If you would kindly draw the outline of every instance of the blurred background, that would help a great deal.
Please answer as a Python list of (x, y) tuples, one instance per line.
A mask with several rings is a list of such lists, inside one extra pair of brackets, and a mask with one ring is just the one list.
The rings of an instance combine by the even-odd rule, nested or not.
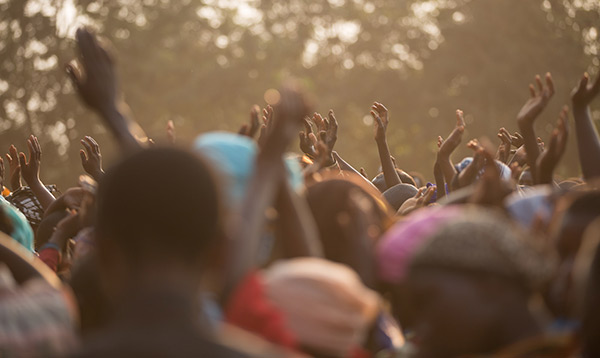
[[(218, 129), (236, 131), (247, 121), (252, 104), (264, 105), (264, 93), (291, 75), (300, 78), (317, 100), (316, 110), (324, 114), (332, 107), (341, 126), (336, 150), (355, 167), (364, 167), (372, 177), (379, 166), (369, 109), (374, 100), (384, 103), (391, 113), (387, 142), (401, 169), (419, 171), (431, 180), (437, 135), (447, 136), (455, 124), (455, 108), (465, 111), (467, 128), (464, 140), (485, 135), (497, 143), (496, 132), (502, 125), (512, 132), (517, 129), (515, 115), (529, 96), (528, 87), (536, 74), (553, 73), (557, 93), (535, 126), (539, 136), (547, 140), (563, 104), (569, 104), (569, 94), (585, 70), (596, 76), (599, 65), (600, 0), (294, 0), (286, 1), (254, 0), (131, 0), (90, 1), (64, 0), (0, 0), (0, 153), (5, 153), (11, 143), (26, 152), (26, 139), (30, 132), (38, 136), (43, 148), (42, 179), (46, 184), (73, 185), (82, 171), (78, 154), (81, 136), (91, 135), (100, 143), (106, 168), (116, 157), (115, 143), (97, 116), (80, 103), (64, 71), (64, 65), (76, 56), (73, 34), (78, 26), (87, 25), (114, 43), (123, 93), (138, 121), (154, 141), (164, 141), (167, 120), (174, 120), (179, 143), (188, 144), (201, 132)], [(580, 175), (573, 130), (567, 153), (557, 173), (561, 176)], [(454, 155), (455, 162), (471, 153), (464, 145)], [(592, 105), (595, 122), (600, 121), (600, 102)]]

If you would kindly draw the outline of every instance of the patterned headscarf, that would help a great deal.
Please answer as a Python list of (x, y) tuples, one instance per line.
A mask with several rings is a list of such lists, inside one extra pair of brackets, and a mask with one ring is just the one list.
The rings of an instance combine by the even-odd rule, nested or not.
[(405, 278), (410, 261), (414, 253), (427, 238), (437, 231), (447, 222), (459, 216), (461, 212), (459, 208), (455, 206), (445, 206), (422, 209), (409, 216), (404, 220), (397, 223), (390, 229), (386, 233), (377, 244), (376, 251), (379, 279), (384, 282), (391, 283), (399, 283)]
[(410, 263), (409, 271), (421, 268), (437, 268), (493, 274), (510, 279), (528, 289), (535, 289), (546, 280), (552, 271), (553, 260), (531, 241), (526, 238), (510, 221), (496, 213), (480, 207), (466, 207), (461, 209), (461, 214), (448, 221), (428, 238), (415, 252)]
[(2, 197), (0, 197), (0, 208), (11, 222), (13, 228), (11, 233), (7, 233), (29, 251), (34, 253), (34, 236), (33, 231), (26, 217), (21, 212)]
[[(196, 139), (193, 146), (194, 150), (208, 160), (220, 175), (219, 181), (224, 181), (222, 188), (226, 205), (235, 208), (240, 204), (244, 197), (249, 181), (254, 169), (255, 161), (258, 150), (255, 142), (248, 137), (228, 132), (211, 132), (200, 135)], [(300, 166), (296, 158), (286, 158), (285, 162), (288, 174), (288, 179), (292, 187), (297, 190), (302, 187), (303, 182), (301, 170)]]

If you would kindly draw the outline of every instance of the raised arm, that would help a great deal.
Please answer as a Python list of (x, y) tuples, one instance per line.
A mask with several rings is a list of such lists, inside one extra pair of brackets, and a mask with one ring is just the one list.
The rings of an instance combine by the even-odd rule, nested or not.
[(571, 95), (577, 142), (580, 163), (584, 179), (589, 180), (600, 176), (600, 142), (598, 135), (591, 118), (589, 103), (596, 97), (600, 91), (600, 76), (598, 76), (593, 84), (589, 84), (589, 76), (586, 72), (580, 81), (578, 86), (573, 90)]
[(39, 175), (42, 152), (41, 147), (38, 140), (35, 136), (31, 135), (28, 140), (29, 160), (27, 160), (26, 155), (22, 151), (19, 155), (20, 169), (23, 177), (29, 186), (33, 193), (38, 199), (43, 209), (45, 210), (54, 202), (55, 198), (45, 186), (40, 179)]
[(285, 87), (281, 92), (281, 98), (274, 111), (275, 117), (271, 130), (264, 134), (264, 140), (261, 149), (256, 158), (255, 169), (250, 181), (245, 198), (240, 209), (238, 221), (234, 223), (234, 228), (232, 234), (232, 250), (223, 297), (225, 301), (243, 277), (254, 268), (266, 218), (265, 213), (274, 203), (277, 194), (280, 187), (279, 183), (285, 178), (286, 172), (282, 156), (286, 148), (296, 135), (304, 117), (308, 112), (304, 98), (298, 90), (293, 87)]
[(539, 156), (536, 165), (538, 184), (548, 184), (552, 183), (553, 174), (555, 169), (563, 155), (566, 149), (567, 140), (569, 131), (567, 114), (569, 108), (565, 106), (560, 113), (556, 127), (552, 133), (549, 143), (544, 150)]
[(128, 151), (141, 149), (143, 141), (147, 140), (147, 136), (138, 124), (130, 118), (129, 109), (119, 94), (116, 73), (113, 60), (107, 50), (101, 46), (95, 36), (86, 29), (80, 28), (76, 34), (77, 43), (80, 55), (81, 68), (77, 63), (73, 61), (66, 66), (66, 71), (70, 76), (82, 99), (87, 106), (98, 113), (115, 136), (123, 150)]
[(456, 174), (456, 171), (450, 157), (453, 151), (458, 147), (462, 140), (462, 136), (464, 132), (465, 126), (463, 112), (459, 108), (456, 112), (456, 126), (445, 141), (440, 135), (438, 138), (438, 153), (436, 159), (436, 165), (438, 166), (442, 173), (446, 183), (448, 183), (448, 190), (451, 191), (450, 184)]
[(536, 169), (537, 158), (540, 152), (538, 147), (537, 140), (534, 129), (534, 123), (536, 119), (544, 110), (554, 93), (554, 86), (550, 72), (545, 75), (546, 86), (544, 86), (539, 75), (535, 78), (537, 84), (538, 92), (531, 83), (529, 86), (531, 96), (518, 113), (517, 117), (517, 121), (519, 128), (524, 140), (524, 145), (526, 153), (527, 163), (530, 167), (534, 183), (538, 183)]
[(372, 115), (375, 123), (375, 139), (377, 146), (385, 181), (387, 188), (390, 188), (398, 184), (402, 183), (393, 163), (390, 153), (387, 141), (386, 132), (389, 121), (389, 113), (386, 107), (376, 101), (371, 108), (370, 114)]

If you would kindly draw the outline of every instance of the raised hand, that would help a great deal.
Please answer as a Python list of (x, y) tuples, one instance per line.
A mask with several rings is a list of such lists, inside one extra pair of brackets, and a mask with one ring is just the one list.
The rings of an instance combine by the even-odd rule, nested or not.
[(387, 108), (382, 104), (375, 101), (371, 108), (370, 114), (374, 118), (375, 126), (375, 140), (377, 144), (380, 160), (383, 171), (386, 187), (390, 188), (398, 184), (402, 183), (400, 178), (395, 168), (396, 168), (394, 162), (392, 161), (386, 137), (386, 132), (389, 121), (389, 114)]
[(538, 89), (536, 90), (533, 84), (529, 84), (530, 98), (521, 109), (517, 116), (517, 120), (520, 127), (525, 126), (532, 126), (535, 120), (547, 105), (549, 101), (554, 94), (554, 85), (550, 72), (545, 75), (546, 86), (544, 86), (539, 75), (536, 75), (535, 79)]
[(272, 130), (273, 124), (273, 108), (271, 105), (267, 105), (267, 107), (263, 109), (262, 114), (262, 122), (260, 129), (258, 140), (259, 147), (263, 147), (265, 141), (268, 134)]
[(593, 84), (589, 84), (589, 75), (585, 72), (577, 87), (574, 88), (571, 94), (571, 97), (574, 109), (580, 108), (588, 106), (593, 99), (600, 93), (600, 76), (597, 77)]
[(568, 107), (564, 106), (560, 114), (556, 127), (552, 133), (551, 138), (547, 147), (539, 156), (536, 164), (537, 176), (537, 184), (547, 184), (551, 183), (554, 170), (565, 153), (569, 130), (567, 114), (568, 112)]
[[(442, 172), (446, 183), (450, 184), (452, 181), (456, 173), (455, 169), (451, 161), (450, 156), (455, 149), (460, 145), (465, 128), (465, 123), (463, 113), (460, 109), (456, 109), (456, 126), (445, 141), (441, 136), (438, 136), (437, 143), (439, 148), (436, 159), (436, 162), (439, 168)], [(448, 189), (451, 190), (450, 185)]]
[(167, 123), (166, 130), (167, 139), (170, 144), (175, 144), (176, 138), (176, 134), (174, 122), (171, 120), (170, 119)]
[(249, 137), (253, 139), (258, 132), (260, 127), (259, 118), (260, 108), (258, 105), (254, 105), (251, 109), (250, 114), (250, 125), (246, 124), (242, 125), (241, 129), (239, 130), (239, 134)]
[(397, 214), (405, 216), (420, 208), (426, 206), (430, 203), (431, 199), (436, 191), (436, 187), (437, 186), (433, 185), (427, 188), (424, 187), (419, 189), (416, 195), (412, 198), (407, 199), (401, 206), (398, 210)]
[(66, 66), (66, 70), (85, 104), (101, 115), (117, 139), (122, 148), (128, 151), (135, 151), (147, 145), (147, 136), (137, 122), (132, 119), (126, 104), (120, 97), (117, 82), (117, 78), (113, 61), (105, 47), (101, 46), (95, 36), (86, 29), (81, 28), (75, 33), (80, 56), (79, 61), (73, 61)]
[(299, 138), (300, 148), (309, 158), (314, 159), (318, 156), (317, 152), (316, 147), (318, 141), (312, 130), (312, 126), (308, 117), (303, 120), (305, 131), (299, 131)]
[(86, 29), (81, 28), (76, 31), (76, 38), (79, 50), (82, 69), (75, 63), (71, 62), (66, 67), (66, 71), (70, 76), (85, 104), (94, 110), (100, 113), (110, 112), (116, 108), (117, 104), (118, 91), (117, 80), (114, 67), (114, 62), (106, 49), (101, 46), (95, 36)]
[(338, 123), (333, 110), (331, 108), (328, 113), (328, 120), (323, 120), (325, 127), (325, 133), (322, 132), (320, 133), (321, 139), (327, 146), (330, 152), (333, 151), (337, 139)]
[(476, 184), (475, 189), (469, 200), (470, 203), (481, 205), (496, 206), (503, 207), (503, 200), (512, 190), (509, 184), (501, 180), (500, 171), (494, 159), (493, 154), (482, 146), (478, 146), (478, 151), (483, 159), (484, 163), (484, 171), (480, 179)]
[[(554, 86), (550, 72), (545, 75), (546, 81), (546, 86), (544, 86), (539, 75), (535, 78), (537, 84), (538, 92), (531, 83), (529, 86), (531, 96), (524, 105), (517, 116), (517, 122), (524, 139), (524, 145), (526, 153), (527, 163), (530, 167), (535, 168), (539, 151), (536, 142), (536, 137), (534, 129), (534, 121), (545, 108), (554, 93)], [(537, 171), (534, 169), (531, 173), (535, 183), (536, 181)]]
[(80, 150), (80, 155), (83, 167), (85, 171), (98, 182), (104, 173), (102, 166), (102, 157), (98, 143), (90, 136), (85, 136), (81, 141), (81, 143), (86, 150)]
[(596, 129), (592, 121), (589, 104), (600, 91), (600, 75), (593, 84), (589, 85), (589, 75), (585, 73), (576, 88), (572, 91), (571, 95), (576, 133), (579, 159), (584, 178), (588, 181), (593, 178), (600, 177), (600, 140)]
[(21, 179), (21, 168), (19, 164), (19, 159), (17, 149), (14, 145), (11, 145), (9, 149), (9, 153), (5, 154), (9, 164), (9, 181), (11, 190), (14, 191), (18, 189), (22, 186)]
[(387, 109), (382, 103), (376, 102), (372, 105), (370, 113), (374, 120), (375, 124), (375, 137), (376, 141), (386, 141), (386, 133), (387, 127), (389, 123), (389, 114)]
[(517, 148), (521, 147), (524, 143), (524, 139), (522, 135), (518, 132), (514, 132), (514, 133), (511, 137), (512, 144)]
[(42, 152), (41, 147), (38, 140), (36, 136), (31, 135), (28, 140), (29, 157), (28, 161), (26, 156), (22, 151), (19, 155), (19, 159), (21, 170), (22, 175), (25, 180), (30, 187), (35, 183), (40, 181), (39, 177), (41, 158)]
[(465, 126), (463, 111), (459, 110), (456, 110), (456, 126), (446, 140), (443, 140), (441, 136), (438, 137), (438, 144), (439, 150), (438, 155), (442, 156), (447, 157), (459, 146), (462, 140), (462, 136), (464, 132)]
[(503, 163), (507, 163), (509, 158), (512, 145), (512, 137), (506, 129), (502, 127), (499, 131), (497, 135), (501, 142), (499, 146), (497, 151), (496, 158)]
[(265, 115), (263, 119), (265, 122), (265, 138), (262, 152), (269, 153), (283, 154), (285, 148), (297, 134), (298, 128), (304, 123), (304, 119), (308, 111), (309, 106), (303, 94), (292, 84), (283, 87), (280, 91), (281, 98), (274, 108), (270, 106), (264, 111)]

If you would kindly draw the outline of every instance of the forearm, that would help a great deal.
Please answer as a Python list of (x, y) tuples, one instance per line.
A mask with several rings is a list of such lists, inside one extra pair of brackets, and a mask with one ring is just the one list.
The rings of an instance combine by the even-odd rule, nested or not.
[(381, 164), (384, 177), (387, 188), (390, 188), (398, 184), (402, 183), (398, 174), (395, 169), (395, 167), (391, 158), (389, 149), (386, 139), (376, 140)]
[(539, 157), (539, 150), (533, 125), (523, 125), (519, 124), (520, 131), (523, 136), (527, 163), (530, 168), (534, 183), (537, 184), (538, 182), (536, 166), (538, 155)]
[(286, 258), (306, 256), (317, 257), (322, 257), (322, 249), (316, 224), (311, 212), (305, 200), (295, 193), (284, 177), (279, 188), (278, 205), (279, 219), (277, 225), (277, 233), (282, 242)]
[(373, 183), (363, 176), (353, 167), (342, 158), (337, 152), (333, 152), (333, 154), (338, 164), (342, 170), (345, 170), (353, 173), (357, 175), (358, 177), (363, 179), (370, 186), (377, 190), (379, 190), (372, 184)]
[(440, 165), (437, 161), (434, 165), (434, 169), (433, 171), (436, 184), (437, 191), (436, 194), (436, 201), (438, 201), (446, 195), (446, 193), (444, 175)]
[(260, 242), (266, 221), (265, 211), (272, 205), (278, 190), (278, 183), (284, 176), (283, 163), (272, 163), (269, 159), (263, 160), (260, 153), (255, 168), (255, 172), (248, 186), (246, 196), (239, 211), (239, 215), (233, 223), (234, 227), (231, 240), (231, 247), (233, 251), (230, 255), (229, 267), (226, 276), (223, 299), (225, 303), (231, 293), (247, 273), (254, 267)]
[(128, 119), (126, 106), (124, 104), (120, 105), (115, 105), (109, 108), (100, 110), (99, 113), (103, 118), (107, 124), (123, 150), (127, 152), (136, 151), (144, 147), (140, 141), (140, 139), (145, 136), (145, 134), (139, 125), (134, 121), (129, 118)]
[(30, 181), (32, 183), (28, 183), (30, 188), (39, 201), (43, 209), (47, 210), (56, 199), (38, 178), (38, 179)]
[(439, 165), (439, 168), (443, 176), (443, 178), (447, 183), (451, 183), (452, 180), (456, 174), (456, 170), (454, 167), (453, 163), (451, 161), (449, 156), (443, 155), (439, 155), (438, 153), (436, 164)]
[(574, 106), (573, 110), (576, 134), (577, 138), (578, 153), (581, 167), (584, 179), (588, 180), (600, 176), (600, 141), (597, 132), (591, 119), (590, 110), (589, 106), (581, 107)]

